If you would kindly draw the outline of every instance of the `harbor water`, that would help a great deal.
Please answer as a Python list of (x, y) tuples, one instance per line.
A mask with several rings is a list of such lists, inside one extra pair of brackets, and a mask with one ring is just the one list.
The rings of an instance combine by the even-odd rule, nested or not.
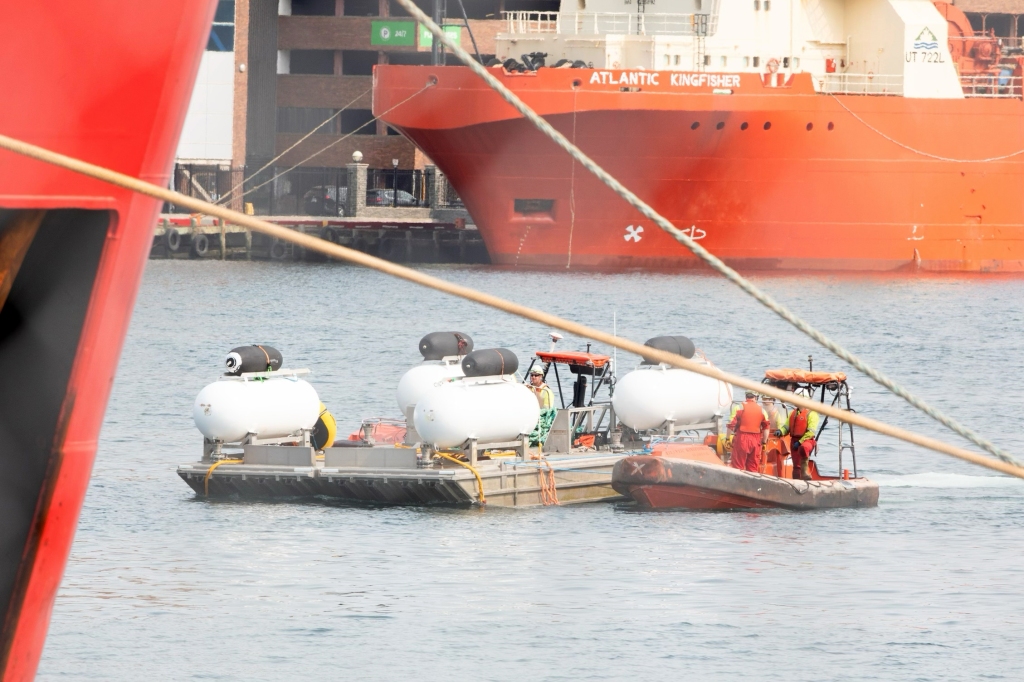
[[(1018, 647), (1024, 633), (1019, 547), (1024, 543), (1024, 483), (863, 431), (857, 433), (858, 469), (882, 484), (879, 508), (805, 513), (641, 513), (624, 503), (536, 509), (420, 509), (198, 499), (174, 472), (175, 465), (200, 459), (202, 439), (191, 423), (192, 399), (218, 373), (227, 350), (242, 343), (268, 343), (283, 351), (286, 366), (313, 369), (311, 380), (347, 435), (363, 417), (396, 416), (395, 389), (400, 375), (418, 360), (416, 341), (430, 330), (463, 330), (479, 347), (507, 346), (523, 357), (549, 343), (541, 326), (350, 266), (235, 262), (158, 261), (149, 263), (107, 412), (94, 472), (39, 670), (39, 679), (360, 680), (680, 680), (943, 680), (1024, 678)], [(983, 278), (770, 276), (755, 281), (816, 325), (933, 403), (1017, 454), (1024, 421), (1022, 355), (1024, 279)], [(718, 367), (757, 379), (771, 367), (804, 367), (813, 353), (815, 369), (848, 369), (722, 279), (708, 275), (531, 273), (486, 268), (436, 266), (429, 272), (611, 331), (639, 341), (661, 334), (688, 334)], [(854, 407), (863, 414), (957, 442), (949, 433), (863, 377), (850, 372)], [(830, 449), (820, 456), (823, 471), (835, 472), (836, 458)], [(620, 372), (638, 360), (619, 352)], [(585, 342), (567, 337), (564, 349), (582, 348)]]

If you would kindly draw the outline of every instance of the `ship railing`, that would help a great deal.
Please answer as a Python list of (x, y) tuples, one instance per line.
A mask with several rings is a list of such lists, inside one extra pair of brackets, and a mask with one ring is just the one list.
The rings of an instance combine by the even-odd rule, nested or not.
[(903, 94), (903, 76), (899, 74), (826, 73), (815, 77), (814, 81), (818, 91), (827, 94), (851, 94), (899, 96)]
[(960, 75), (960, 81), (965, 97), (972, 98), (1022, 98), (1022, 78), (1000, 73), (994, 74)]
[(576, 13), (521, 11), (505, 12), (508, 34), (528, 34), (545, 33), (580, 36), (609, 34), (620, 35), (671, 35), (712, 36), (717, 32), (719, 0), (712, 0), (708, 12), (683, 14), (586, 12)]

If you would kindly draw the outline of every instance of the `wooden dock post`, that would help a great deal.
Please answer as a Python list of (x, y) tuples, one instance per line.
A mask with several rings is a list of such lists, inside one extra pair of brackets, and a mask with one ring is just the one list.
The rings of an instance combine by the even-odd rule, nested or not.
[(220, 229), (220, 239), (221, 261), (226, 260), (226, 233), (225, 222), (223, 218), (219, 218), (218, 222)]

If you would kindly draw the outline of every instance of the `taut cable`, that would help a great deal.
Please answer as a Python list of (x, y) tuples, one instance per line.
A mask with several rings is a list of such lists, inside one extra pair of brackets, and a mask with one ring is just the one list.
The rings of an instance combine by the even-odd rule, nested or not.
[(24, 142), (0, 134), (0, 148), (51, 164), (139, 193), (214, 216), (325, 255), (359, 265), (438, 291), (480, 304), (653, 360), (732, 384), (820, 414), (981, 466), (1024, 479), (1024, 468), (1001, 461), (855, 413), (824, 404), (669, 353), (477, 290), (450, 282), (382, 259), (207, 202), (104, 168)]
[(933, 419), (1002, 460), (1019, 469), (1024, 466), (1007, 452), (967, 427), (929, 405), (921, 399), (826, 336), (712, 254), (658, 213), (591, 159), (521, 100), (459, 46), (446, 36), (440, 28), (410, 0), (397, 0), (412, 16), (433, 32), (435, 40), (440, 40), (469, 68), (480, 77), (504, 100), (518, 111), (537, 128), (628, 203), (691, 251), (701, 260), (800, 331), (861, 372)]

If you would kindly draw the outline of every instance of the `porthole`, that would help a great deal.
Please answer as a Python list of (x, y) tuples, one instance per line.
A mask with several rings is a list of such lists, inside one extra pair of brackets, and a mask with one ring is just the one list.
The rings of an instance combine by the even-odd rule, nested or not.
[(834, 129), (834, 124), (833, 122), (829, 122), (827, 128), (830, 132), (831, 131)]
[(763, 126), (763, 129), (767, 131), (768, 130), (771, 128), (771, 122), (765, 122)]
[(741, 130), (745, 130), (747, 129), (749, 125), (747, 122), (743, 122), (742, 124), (741, 122), (740, 128)]
[(725, 124), (724, 122), (718, 122), (716, 125), (716, 129), (718, 130), (722, 130), (724, 128)]
[(813, 128), (813, 123), (809, 122), (808, 122), (806, 126), (806, 130), (810, 132)]
[(694, 121), (690, 126), (691, 130), (695, 130), (699, 128), (700, 124), (698, 121)]

